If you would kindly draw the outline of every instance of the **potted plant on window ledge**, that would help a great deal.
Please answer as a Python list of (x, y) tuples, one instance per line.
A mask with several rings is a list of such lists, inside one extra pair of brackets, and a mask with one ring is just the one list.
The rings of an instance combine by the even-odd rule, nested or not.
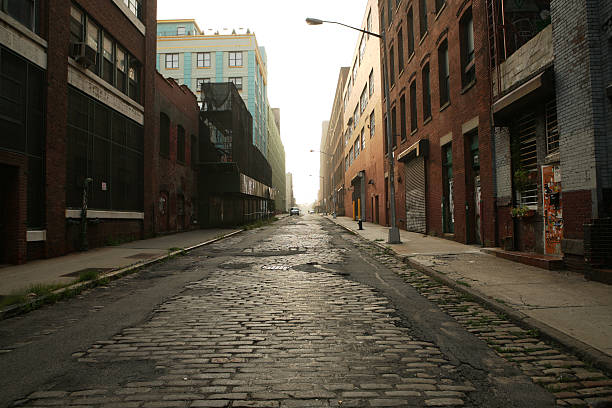
[(524, 219), (530, 218), (535, 216), (536, 212), (535, 210), (529, 208), (529, 207), (522, 205), (523, 206), (512, 207), (511, 210), (511, 215), (513, 218)]

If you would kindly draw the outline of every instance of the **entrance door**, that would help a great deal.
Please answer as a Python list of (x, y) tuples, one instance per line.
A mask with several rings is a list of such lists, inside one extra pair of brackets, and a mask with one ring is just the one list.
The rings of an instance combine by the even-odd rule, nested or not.
[(442, 163), (443, 177), (443, 189), (442, 206), (443, 228), (443, 233), (454, 233), (454, 213), (453, 190), (453, 184), (452, 151), (452, 147), (451, 143), (449, 143), (443, 147)]

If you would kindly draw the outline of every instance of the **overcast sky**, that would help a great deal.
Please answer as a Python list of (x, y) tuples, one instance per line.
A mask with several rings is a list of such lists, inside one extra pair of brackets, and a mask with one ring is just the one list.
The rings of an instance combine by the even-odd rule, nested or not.
[(265, 47), (268, 61), (268, 97), (271, 107), (281, 108), (281, 135), (286, 154), (286, 172), (293, 172), (294, 194), (299, 204), (311, 203), (316, 199), (319, 186), (319, 153), (309, 153), (310, 149), (319, 150), (322, 122), (329, 119), (340, 66), (350, 66), (359, 33), (337, 25), (308, 26), (305, 22), (306, 17), (337, 21), (359, 27), (364, 17), (367, 0), (228, 0), (221, 1), (158, 0), (158, 19), (195, 19), (201, 29), (248, 28), (255, 32), (259, 46)]

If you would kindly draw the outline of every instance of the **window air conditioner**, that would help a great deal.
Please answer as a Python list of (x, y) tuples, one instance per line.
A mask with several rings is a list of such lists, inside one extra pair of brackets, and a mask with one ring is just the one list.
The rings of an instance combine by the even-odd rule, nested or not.
[(97, 53), (95, 49), (83, 42), (72, 43), (71, 55), (75, 60), (79, 64), (85, 68), (87, 68), (96, 63)]

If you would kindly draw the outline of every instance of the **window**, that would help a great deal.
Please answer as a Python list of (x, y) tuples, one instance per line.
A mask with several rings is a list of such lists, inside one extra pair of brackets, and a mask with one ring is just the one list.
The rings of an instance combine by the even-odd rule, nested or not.
[(231, 82), (235, 85), (238, 90), (242, 90), (242, 77), (230, 77), (229, 80)]
[(96, 51), (96, 61), (88, 68), (95, 73), (98, 73), (99, 55), (99, 29), (92, 21), (88, 19), (87, 22), (87, 44)]
[(355, 62), (352, 69), (352, 76), (353, 84), (356, 84), (356, 80), (358, 72), (358, 63), (356, 60)]
[(355, 108), (353, 116), (353, 123), (352, 130), (354, 130), (357, 126), (357, 124), (359, 120), (359, 106), (358, 104)]
[(424, 121), (431, 117), (431, 106), (430, 83), (430, 76), (429, 63), (426, 63), (422, 70), (422, 78), (423, 100), (423, 119)]
[(4, 0), (0, 2), (0, 9), (9, 15), (32, 31), (38, 33), (37, 25), (38, 13), (37, 14), (39, 1), (35, 0)]
[(408, 53), (410, 57), (414, 52), (414, 30), (413, 11), (412, 7), (411, 7), (408, 12), (407, 17), (407, 26), (408, 34), (407, 32), (408, 40)]
[(120, 91), (125, 92), (126, 88), (126, 56), (125, 52), (122, 48), (118, 47), (116, 49), (116, 86)]
[(210, 53), (206, 52), (208, 53), (197, 53), (197, 67), (200, 68), (207, 68), (211, 67), (211, 57)]
[(177, 161), (183, 163), (185, 162), (185, 130), (181, 125), (177, 125)]
[(446, 104), (450, 102), (450, 87), (449, 70), (448, 47), (448, 41), (444, 40), (438, 49), (438, 66), (439, 80), (440, 102), (440, 107), (442, 107)]
[(354, 157), (354, 148), (352, 145), (349, 151), (349, 165), (352, 165)]
[(361, 147), (362, 152), (365, 148), (365, 130), (366, 129), (362, 128), (360, 133)]
[(393, 0), (387, 0), (387, 7), (388, 19), (387, 23), (390, 25), (391, 25), (393, 17), (393, 3), (392, 5)]
[(436, 12), (436, 13), (440, 12), (440, 11), (446, 2), (446, 0), (435, 0)]
[(370, 71), (368, 82), (368, 89), (369, 97), (371, 97), (373, 95), (374, 91), (374, 74), (373, 70)]
[(354, 153), (356, 159), (359, 155), (360, 151), (360, 139), (358, 136), (354, 143)]
[(162, 112), (160, 115), (160, 147), (159, 149), (160, 155), (167, 157), (169, 156), (169, 151), (170, 129), (170, 121), (168, 116)]
[(400, 99), (400, 131), (401, 139), (402, 141), (406, 140), (407, 135), (406, 128), (406, 108), (405, 95), (402, 95)]
[(84, 17), (82, 12), (78, 9), (71, 5), (70, 31), (70, 42), (74, 43), (83, 42), (83, 19)]
[(349, 78), (347, 88), (347, 92), (346, 96), (347, 102), (348, 104), (348, 99), (350, 98), (350, 94), (352, 90), (352, 82), (351, 78)]
[(473, 25), (472, 12), (470, 7), (462, 17), (460, 21), (460, 35), (461, 45), (460, 43), (461, 58), (462, 86), (465, 87), (469, 85), (476, 80), (475, 73), (474, 44)]
[(426, 4), (427, 0), (420, 0), (420, 10), (419, 8), (420, 14), (419, 12), (420, 18), (420, 38), (422, 39), (428, 31), (427, 10), (427, 6)]
[[(371, 10), (369, 10), (368, 13), (366, 25), (366, 31), (372, 32), (372, 21)], [(368, 37), (366, 38), (369, 38), (369, 34), (367, 34)]]
[(210, 78), (200, 78), (196, 79), (196, 84), (197, 92), (200, 92), (201, 90), (202, 84), (206, 83), (210, 83)]
[(417, 115), (416, 98), (417, 100), (416, 91), (416, 80), (413, 80), (410, 86), (410, 99), (411, 121), (411, 132), (413, 132), (418, 129), (417, 128)]
[(372, 138), (374, 136), (375, 132), (375, 113), (373, 110), (372, 113), (370, 115), (370, 138)]
[(348, 155), (347, 155), (344, 160), (345, 164), (345, 172), (348, 171), (349, 166), (349, 162)]
[(368, 94), (367, 92), (368, 88), (366, 84), (361, 94), (360, 101), (360, 114), (362, 114), (366, 107), (368, 102)]
[(394, 60), (394, 50), (393, 46), (391, 46), (389, 52), (389, 81), (390, 87), (394, 86), (395, 81)]
[(404, 69), (404, 63), (403, 42), (403, 33), (401, 27), (398, 32), (397, 41), (398, 65), (398, 72), (401, 73)]
[(178, 27), (177, 28), (177, 35), (185, 35), (186, 33), (185, 27), (184, 26), (180, 26)]
[(554, 153), (559, 151), (559, 136), (557, 122), (557, 118), (556, 99), (553, 97), (550, 101), (546, 103), (545, 110), (546, 108), (546, 132), (547, 150), (547, 154)]
[(392, 147), (395, 148), (397, 144), (396, 141), (397, 122), (396, 113), (396, 107), (394, 106), (391, 111), (391, 131)]
[(103, 47), (102, 54), (103, 58), (102, 71), (102, 78), (105, 79), (108, 83), (113, 84), (114, 74), (114, 68), (113, 64), (114, 58), (114, 43), (112, 39), (104, 32), (103, 41)]
[(177, 53), (174, 53), (170, 54), (165, 54), (165, 65), (166, 69), (174, 69), (179, 68), (179, 54)]
[(129, 60), (128, 79), (128, 95), (134, 100), (138, 102), (140, 93), (140, 62), (131, 56)]
[(124, 3), (129, 9), (139, 20), (143, 21), (142, 8), (142, 0), (123, 0)]
[(242, 56), (242, 52), (229, 52), (229, 66), (232, 67), (239, 67), (243, 65)]
[(365, 50), (366, 44), (365, 37), (362, 36), (360, 43), (359, 50), (359, 63), (360, 65), (362, 61), (365, 54)]

